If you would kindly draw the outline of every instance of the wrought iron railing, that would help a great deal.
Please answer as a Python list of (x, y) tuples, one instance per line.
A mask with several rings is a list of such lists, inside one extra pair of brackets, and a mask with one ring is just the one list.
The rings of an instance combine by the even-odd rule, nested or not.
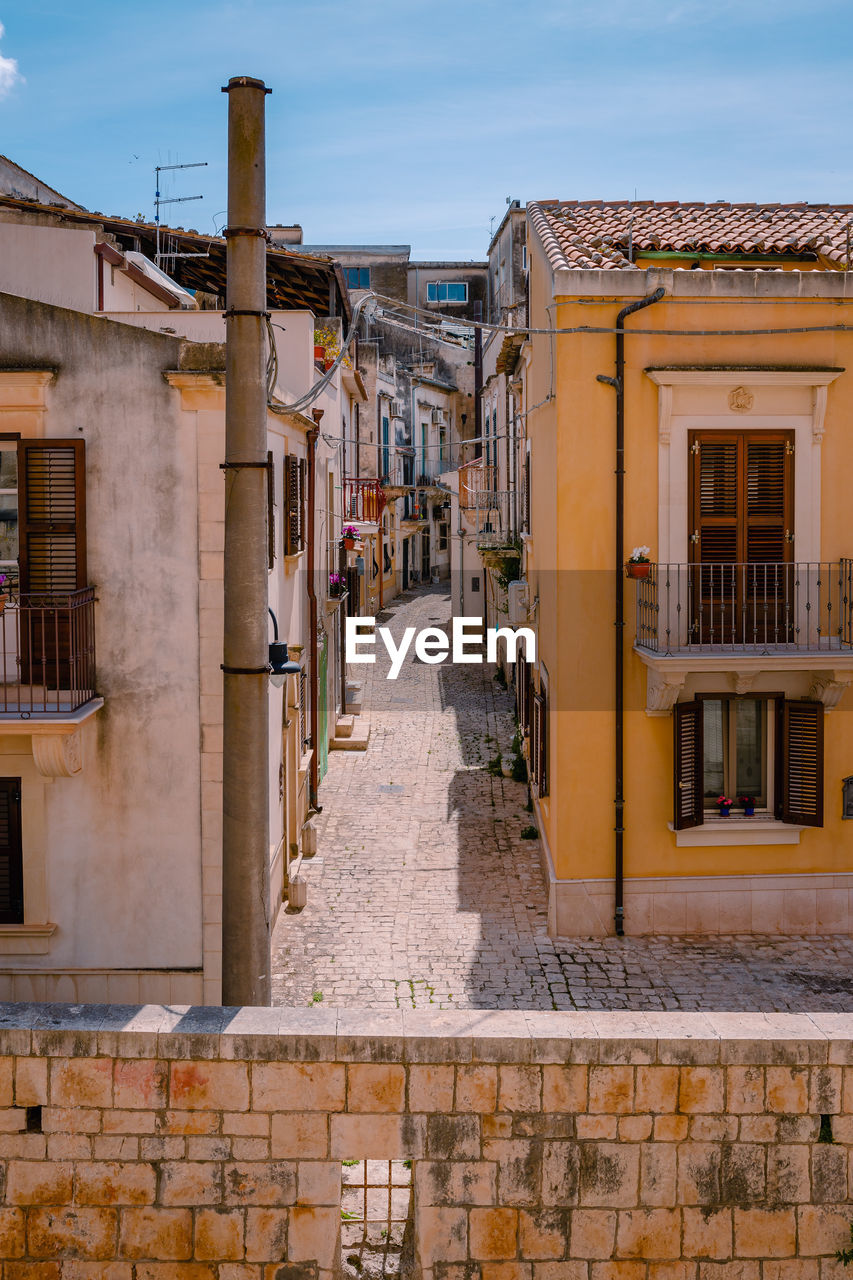
[(481, 458), (459, 467), (459, 495), (460, 507), (464, 510), (477, 508), (479, 495), (497, 491), (497, 468), (493, 465), (486, 465)]
[(379, 480), (348, 477), (343, 480), (343, 518), (345, 522), (350, 521), (376, 523), (381, 519), (386, 500)]
[(88, 587), (65, 594), (12, 591), (2, 602), (0, 617), (0, 714), (9, 717), (28, 717), (35, 714), (67, 714), (76, 710), (95, 697), (95, 629), (94, 620), (95, 588)]
[(468, 507), (464, 511), (465, 521), (469, 532), (473, 534), (478, 547), (498, 547), (511, 545), (515, 542), (517, 535), (514, 494), (510, 491), (483, 491), (470, 494)]
[(767, 563), (649, 564), (648, 576), (637, 579), (636, 643), (639, 648), (668, 654), (720, 650), (765, 653), (779, 651), (829, 651), (853, 648), (853, 559), (844, 559), (837, 562)]

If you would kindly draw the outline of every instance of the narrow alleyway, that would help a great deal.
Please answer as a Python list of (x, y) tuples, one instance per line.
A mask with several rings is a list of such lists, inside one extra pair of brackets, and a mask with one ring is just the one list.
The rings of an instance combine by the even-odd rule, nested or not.
[[(309, 902), (301, 912), (281, 911), (273, 943), (273, 1003), (283, 1005), (325, 1004), (392, 1009), (401, 1007), (563, 1009), (853, 1009), (853, 940), (848, 938), (582, 939), (554, 944), (546, 934), (546, 900), (537, 842), (521, 836), (530, 823), (525, 785), (497, 775), (487, 767), (509, 745), (514, 732), (513, 695), (501, 689), (487, 666), (426, 665), (409, 653), (397, 681), (387, 680), (388, 658), (377, 641), (377, 664), (360, 668), (372, 727), (368, 752), (333, 752), (321, 789), (317, 855), (303, 862)], [(450, 626), (451, 605), (447, 583), (399, 596), (379, 618), (399, 639), (404, 627)]]

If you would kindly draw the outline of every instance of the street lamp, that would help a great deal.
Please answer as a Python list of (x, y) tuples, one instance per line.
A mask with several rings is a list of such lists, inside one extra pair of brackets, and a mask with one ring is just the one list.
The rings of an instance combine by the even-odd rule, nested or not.
[(272, 619), (274, 628), (274, 640), (269, 645), (269, 659), (270, 681), (274, 687), (280, 687), (284, 685), (287, 676), (291, 674), (298, 674), (302, 671), (299, 663), (289, 660), (287, 644), (279, 641), (277, 619), (270, 607), (268, 611)]

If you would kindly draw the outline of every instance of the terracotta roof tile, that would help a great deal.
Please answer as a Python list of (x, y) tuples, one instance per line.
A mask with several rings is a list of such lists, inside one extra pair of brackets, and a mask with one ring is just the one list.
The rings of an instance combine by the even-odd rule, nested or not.
[(634, 258), (652, 250), (691, 253), (753, 253), (757, 255), (799, 257), (817, 255), (826, 268), (846, 269), (850, 242), (853, 238), (853, 205), (745, 204), (686, 202), (590, 202), (553, 200), (527, 204), (528, 214), (553, 268), (626, 269), (633, 265), (628, 256), (630, 238)]

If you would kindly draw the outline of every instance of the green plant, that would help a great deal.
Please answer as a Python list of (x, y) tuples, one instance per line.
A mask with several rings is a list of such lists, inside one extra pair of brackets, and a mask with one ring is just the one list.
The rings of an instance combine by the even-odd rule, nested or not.
[(312, 1003), (317, 1003), (322, 1002), (324, 997), (322, 991), (315, 991), (312, 996)]
[(502, 776), (502, 758), (499, 753), (491, 759), (486, 766), (486, 771), (494, 776), (498, 777)]
[(514, 781), (523, 782), (527, 782), (527, 767), (524, 758), (520, 753), (516, 753), (513, 759), (511, 776)]
[(344, 1167), (352, 1167), (357, 1165), (361, 1163), (358, 1159), (346, 1159), (341, 1162)]
[(538, 831), (535, 825), (529, 824), (523, 828), (520, 834), (522, 839), (530, 840), (534, 840), (538, 838)]
[[(853, 1247), (842, 1249), (836, 1251), (835, 1256), (836, 1260), (842, 1263), (845, 1267), (853, 1263)], [(851, 1223), (850, 1231), (851, 1239), (851, 1245), (853, 1245), (853, 1223)]]

